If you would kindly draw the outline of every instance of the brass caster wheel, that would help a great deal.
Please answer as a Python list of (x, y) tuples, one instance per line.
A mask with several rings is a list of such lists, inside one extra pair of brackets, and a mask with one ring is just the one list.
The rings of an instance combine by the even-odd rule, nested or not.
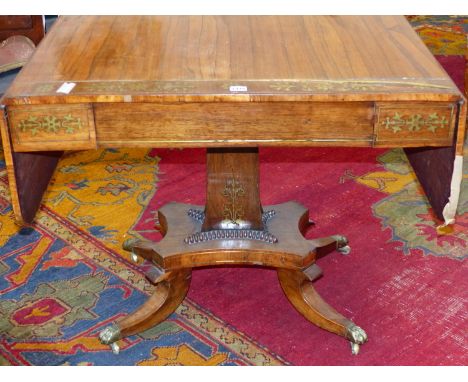
[(361, 328), (359, 326), (353, 325), (348, 330), (347, 338), (350, 339), (351, 350), (353, 355), (357, 355), (358, 354), (360, 349), (360, 345), (364, 344), (367, 340), (367, 335), (365, 331)]
[(350, 342), (351, 350), (352, 354), (354, 355), (358, 355), (360, 349), (360, 345), (356, 343)]
[(337, 248), (338, 252), (339, 252), (344, 255), (349, 255), (351, 252), (351, 247), (348, 245), (345, 246), (340, 248)]
[(138, 257), (134, 252), (133, 246), (140, 240), (135, 238), (130, 238), (125, 240), (122, 246), (123, 249), (131, 253), (131, 261), (135, 263), (138, 263)]
[(117, 343), (113, 343), (111, 344), (110, 345), (111, 349), (113, 353), (113, 354), (118, 355), (120, 351), (120, 349)]
[(131, 255), (131, 259), (134, 263), (138, 263), (138, 256), (136, 254), (132, 252)]
[(118, 341), (121, 337), (121, 335), (120, 330), (117, 325), (113, 324), (107, 327), (99, 333), (99, 339), (101, 343), (105, 345), (109, 345), (111, 349), (114, 354), (119, 354), (120, 349), (117, 343), (115, 342)]
[(336, 240), (336, 250), (345, 255), (348, 255), (351, 251), (348, 240), (345, 236), (341, 235), (332, 235), (334, 236), (330, 236), (335, 240)]

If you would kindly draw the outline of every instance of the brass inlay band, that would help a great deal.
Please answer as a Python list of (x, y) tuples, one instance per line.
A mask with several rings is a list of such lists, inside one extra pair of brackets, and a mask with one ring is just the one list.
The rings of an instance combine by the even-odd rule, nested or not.
[[(165, 94), (214, 94), (225, 95), (248, 94), (298, 94), (321, 93), (350, 92), (384, 92), (389, 90), (402, 92), (429, 91), (436, 89), (443, 90), (453, 90), (453, 87), (441, 80), (432, 82), (420, 82), (416, 80), (388, 80), (384, 79), (378, 80), (369, 79), (320, 80), (308, 79), (286, 80), (277, 79), (265, 80), (253, 80), (235, 79), (227, 81), (207, 80), (189, 80), (135, 81), (75, 81), (76, 85), (69, 95), (98, 94), (148, 94), (152, 95)], [(63, 83), (37, 83), (30, 95), (40, 95), (54, 93)], [(231, 91), (232, 86), (243, 86), (248, 90), (242, 91)]]

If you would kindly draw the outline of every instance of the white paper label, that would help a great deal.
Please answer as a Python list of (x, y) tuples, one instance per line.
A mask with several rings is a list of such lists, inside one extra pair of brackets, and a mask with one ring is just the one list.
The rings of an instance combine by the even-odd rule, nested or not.
[(235, 86), (230, 86), (229, 88), (230, 92), (244, 92), (248, 91), (248, 87), (246, 86), (237, 85)]
[(75, 87), (76, 83), (69, 82), (65, 82), (58, 88), (56, 92), (59, 93), (69, 94), (72, 90)]

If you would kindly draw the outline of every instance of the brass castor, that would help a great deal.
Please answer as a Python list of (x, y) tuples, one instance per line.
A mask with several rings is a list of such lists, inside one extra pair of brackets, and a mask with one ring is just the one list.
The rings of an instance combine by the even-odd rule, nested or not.
[(344, 255), (348, 255), (351, 251), (351, 247), (349, 246), (349, 242), (347, 238), (345, 236), (341, 235), (333, 235), (332, 237), (336, 240), (337, 244), (337, 251)]

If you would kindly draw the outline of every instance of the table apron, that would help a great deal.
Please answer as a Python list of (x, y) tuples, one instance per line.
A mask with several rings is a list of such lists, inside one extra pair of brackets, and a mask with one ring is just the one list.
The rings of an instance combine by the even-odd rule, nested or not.
[(391, 147), (448, 146), (452, 144), (456, 124), (457, 104), (444, 102), (392, 102), (316, 102), (176, 103), (161, 104), (149, 103), (120, 103), (25, 105), (8, 107), (9, 126), (14, 150), (19, 152), (53, 150), (66, 150), (89, 149), (100, 147), (231, 147), (254, 146), (364, 146)]

